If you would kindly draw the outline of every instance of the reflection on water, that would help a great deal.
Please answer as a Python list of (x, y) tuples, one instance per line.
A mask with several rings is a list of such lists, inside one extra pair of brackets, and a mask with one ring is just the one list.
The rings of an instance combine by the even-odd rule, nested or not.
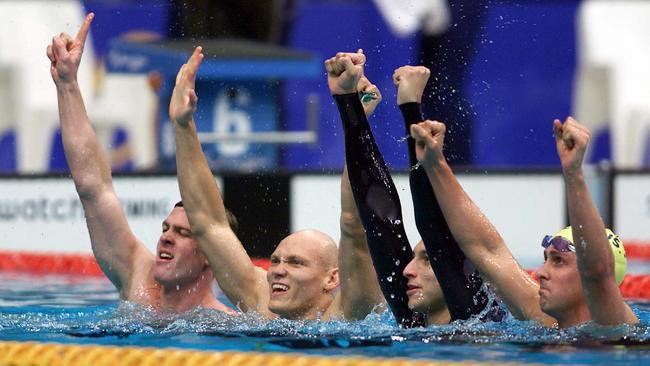
[(111, 284), (103, 279), (85, 279), (65, 277), (33, 277), (1, 274), (0, 279), (0, 340), (31, 340), (55, 342), (192, 348), (206, 350), (240, 350), (300, 352), (334, 355), (359, 354), (368, 356), (429, 358), (450, 360), (511, 361), (546, 363), (562, 362), (596, 364), (637, 364), (650, 355), (650, 303), (631, 303), (642, 321), (641, 325), (606, 329), (590, 325), (562, 330), (543, 328), (532, 322), (521, 322), (510, 318), (498, 323), (482, 323), (472, 319), (447, 325), (415, 329), (399, 329), (389, 314), (372, 314), (362, 321), (351, 322), (341, 321), (322, 322), (314, 321), (265, 320), (257, 314), (225, 315), (212, 310), (199, 309), (178, 315), (160, 315), (134, 304), (117, 301), (117, 295)]

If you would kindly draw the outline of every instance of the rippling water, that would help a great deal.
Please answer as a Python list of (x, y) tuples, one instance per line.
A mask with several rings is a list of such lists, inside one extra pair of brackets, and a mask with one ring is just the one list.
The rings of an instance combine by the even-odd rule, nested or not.
[(162, 316), (136, 305), (117, 301), (117, 293), (107, 280), (64, 277), (36, 277), (0, 274), (0, 340), (30, 340), (55, 342), (188, 348), (206, 350), (241, 350), (295, 352), (334, 355), (356, 355), (392, 357), (412, 357), (444, 360), (513, 361), (542, 363), (619, 364), (639, 365), (650, 360), (650, 302), (636, 302), (631, 304), (642, 321), (641, 325), (606, 329), (590, 325), (564, 330), (543, 328), (532, 322), (521, 322), (511, 318), (499, 323), (482, 323), (470, 320), (447, 325), (416, 329), (399, 329), (389, 314), (374, 314), (362, 321), (353, 322), (335, 321), (328, 322), (308, 321), (303, 322), (283, 320), (268, 321), (253, 313), (234, 317), (207, 310), (197, 310), (174, 316)]

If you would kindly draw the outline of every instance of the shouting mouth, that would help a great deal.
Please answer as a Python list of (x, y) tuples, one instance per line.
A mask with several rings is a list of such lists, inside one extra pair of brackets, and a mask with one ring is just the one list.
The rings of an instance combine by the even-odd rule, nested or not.
[(174, 257), (171, 253), (164, 251), (159, 251), (157, 260), (161, 262), (166, 262), (170, 261), (174, 259)]
[(278, 283), (273, 283), (271, 287), (272, 292), (272, 296), (277, 296), (281, 295), (285, 293), (289, 290), (289, 286), (284, 284)]

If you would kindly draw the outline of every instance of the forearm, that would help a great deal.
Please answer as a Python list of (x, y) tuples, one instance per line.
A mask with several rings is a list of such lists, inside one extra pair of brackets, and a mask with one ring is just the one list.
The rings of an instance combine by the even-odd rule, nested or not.
[(111, 170), (107, 155), (102, 148), (88, 118), (79, 86), (75, 81), (57, 84), (57, 93), (59, 116), (61, 124), (62, 138), (65, 153), (71, 174), (75, 183), (78, 194), (82, 200), (95, 198), (103, 189), (110, 189), (111, 181)]
[(341, 214), (340, 223), (341, 237), (339, 245), (339, 263), (343, 312), (346, 319), (363, 319), (372, 311), (374, 307), (384, 301), (370, 256), (364, 230), (354, 200), (349, 181), (346, 166), (343, 173), (341, 181)]
[(197, 136), (195, 123), (191, 120), (188, 125), (183, 127), (174, 122), (176, 147), (177, 172), (181, 196), (185, 210), (189, 220), (193, 235), (197, 238), (199, 246), (208, 259), (215, 276), (221, 288), (231, 301), (244, 306), (254, 308), (257, 301), (257, 293), (258, 279), (254, 265), (236, 236), (229, 226), (224, 205), (213, 175), (204, 156)]
[(631, 324), (638, 323), (638, 319), (629, 306), (625, 303), (616, 281), (614, 259), (603, 223), (586, 184), (582, 170), (571, 174), (565, 173), (569, 217), (572, 228), (573, 238), (581, 281), (592, 320), (600, 325), (611, 326), (626, 323)]
[(366, 232), (366, 239), (380, 286), (387, 301), (398, 322), (407, 325), (413, 320), (413, 314), (408, 308), (408, 299), (406, 295), (407, 281), (401, 274), (413, 255), (404, 230), (399, 197), (382, 157), (376, 145), (362, 106), (356, 94), (334, 95), (342, 119), (345, 136), (346, 158), (349, 177), (358, 212)]
[(565, 176), (565, 180), (568, 204), (569, 218), (572, 228), (579, 269), (582, 277), (588, 279), (599, 279), (606, 276), (614, 277), (614, 269), (613, 256), (605, 232), (604, 225), (586, 184), (582, 170), (574, 174)]
[(192, 230), (194, 235), (202, 235), (209, 226), (215, 224), (225, 227), (229, 227), (225, 207), (214, 177), (205, 158), (197, 133), (194, 121), (190, 121), (187, 126), (181, 126), (174, 122), (176, 149), (177, 175), (182, 198), (188, 217), (192, 223)]
[[(488, 297), (481, 277), (472, 265), (466, 265), (467, 260), (451, 232), (424, 169), (420, 168), (410, 170), (409, 179), (414, 208), (416, 224), (428, 254), (429, 260), (445, 297), (452, 320), (465, 319), (481, 313), (486, 307), (488, 303)], [(419, 103), (404, 103), (399, 106), (404, 120), (405, 127), (408, 134), (411, 125), (423, 121)], [(414, 139), (408, 139), (408, 145), (409, 161), (413, 167), (417, 162)]]
[(125, 299), (128, 295), (135, 266), (145, 268), (153, 262), (153, 256), (143, 247), (130, 230), (122, 206), (112, 187), (111, 171), (107, 156), (102, 148), (88, 119), (80, 90), (76, 82), (62, 82), (57, 85), (57, 95), (63, 143), (66, 157), (79, 196), (82, 201), (93, 252), (98, 263), (106, 275), (116, 286)]
[(493, 253), (501, 247), (505, 246), (503, 239), (492, 224), (465, 192), (445, 160), (442, 158), (430, 166), (425, 167), (426, 173), (438, 203), (451, 232), (464, 253), (478, 268), (481, 264), (485, 254)]

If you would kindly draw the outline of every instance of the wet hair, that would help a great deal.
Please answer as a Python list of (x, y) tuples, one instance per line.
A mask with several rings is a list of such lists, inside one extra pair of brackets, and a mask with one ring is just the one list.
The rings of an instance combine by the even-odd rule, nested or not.
[[(232, 231), (236, 234), (237, 234), (238, 228), (238, 222), (237, 218), (231, 211), (226, 208), (225, 208), (227, 219), (230, 227)], [(174, 208), (179, 207), (184, 207), (184, 205), (182, 201), (178, 201), (174, 206)]]

